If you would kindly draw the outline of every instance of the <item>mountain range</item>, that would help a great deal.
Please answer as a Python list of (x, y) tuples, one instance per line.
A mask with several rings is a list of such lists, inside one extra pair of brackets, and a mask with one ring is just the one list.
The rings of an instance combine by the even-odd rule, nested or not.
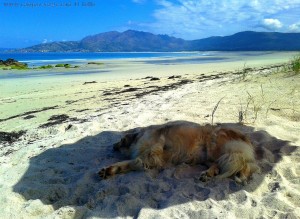
[(79, 41), (69, 41), (45, 43), (17, 50), (19, 52), (151, 52), (166, 52), (189, 51), (276, 51), (300, 51), (300, 33), (259, 32), (247, 31), (238, 33), (228, 36), (217, 36), (196, 40), (186, 40), (165, 35), (157, 35), (146, 32), (132, 30), (128, 30), (124, 32), (111, 31), (86, 37)]

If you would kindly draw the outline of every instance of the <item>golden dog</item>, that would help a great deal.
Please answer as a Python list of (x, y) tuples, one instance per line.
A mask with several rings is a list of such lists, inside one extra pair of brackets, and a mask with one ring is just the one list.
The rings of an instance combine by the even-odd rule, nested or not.
[(116, 163), (100, 170), (98, 174), (104, 179), (115, 174), (124, 173), (135, 170), (151, 169), (154, 168), (159, 169), (164, 168), (172, 164), (174, 165), (182, 163), (197, 164), (204, 164), (210, 167), (199, 176), (200, 180), (205, 181), (214, 176), (221, 178), (230, 177), (234, 177), (237, 183), (245, 183), (254, 172), (260, 168), (255, 163), (254, 149), (249, 139), (241, 133), (235, 130), (211, 126), (210, 125), (202, 126), (198, 124), (186, 121), (176, 121), (160, 125), (151, 126), (130, 130), (119, 142), (114, 145), (114, 149), (130, 157), (131, 159)]

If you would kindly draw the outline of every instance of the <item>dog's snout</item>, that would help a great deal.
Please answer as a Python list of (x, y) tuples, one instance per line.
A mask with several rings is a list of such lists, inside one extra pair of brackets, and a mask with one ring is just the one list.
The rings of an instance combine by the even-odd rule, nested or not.
[(119, 143), (115, 143), (114, 145), (113, 143), (113, 150), (115, 151), (119, 151), (120, 148)]

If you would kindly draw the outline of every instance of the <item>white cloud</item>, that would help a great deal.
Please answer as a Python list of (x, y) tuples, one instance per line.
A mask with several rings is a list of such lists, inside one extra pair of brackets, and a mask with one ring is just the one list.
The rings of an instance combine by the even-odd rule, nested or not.
[(145, 29), (155, 33), (163, 33), (187, 39), (195, 39), (215, 35), (229, 35), (239, 31), (252, 30), (287, 30), (288, 24), (292, 24), (296, 22), (291, 20), (298, 16), (291, 17), (289, 12), (292, 10), (295, 11), (300, 11), (300, 0), (266, 0), (262, 1), (258, 0), (178, 0), (174, 1), (168, 0), (155, 0), (159, 6), (159, 8), (153, 12), (154, 22), (146, 24), (140, 24)]
[(256, 17), (256, 13), (249, 12), (245, 6), (244, 1), (228, 0), (221, 0), (217, 1), (209, 0), (204, 1), (194, 0), (185, 1), (181, 0), (177, 1), (177, 3), (171, 3), (170, 1), (162, 0), (159, 1), (162, 8), (155, 11), (154, 16), (156, 21), (153, 25), (155, 30), (180, 37), (187, 38), (198, 38), (202, 36), (204, 37), (214, 35), (219, 35), (224, 32), (225, 35), (229, 33), (229, 26), (235, 26), (235, 30), (232, 32), (236, 32), (240, 30), (241, 22)]
[(45, 39), (42, 41), (42, 44), (50, 43), (54, 41), (46, 39)]
[(296, 23), (295, 23), (289, 26), (289, 31), (294, 32), (300, 32), (300, 22)]
[(277, 30), (281, 28), (282, 28), (283, 25), (282, 24), (278, 19), (264, 19), (263, 22), (263, 27), (269, 30)]
[[(248, 3), (253, 9), (261, 13), (268, 14), (274, 14), (282, 11), (286, 11), (291, 9), (299, 7), (300, 1), (298, 0), (263, 0), (265, 1), (257, 0), (249, 0)], [(248, 1), (242, 0), (246, 2)]]

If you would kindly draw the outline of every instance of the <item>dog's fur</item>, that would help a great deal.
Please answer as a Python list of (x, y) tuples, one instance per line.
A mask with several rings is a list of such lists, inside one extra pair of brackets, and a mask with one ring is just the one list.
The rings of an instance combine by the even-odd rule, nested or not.
[(118, 151), (132, 158), (131, 159), (113, 164), (99, 171), (99, 175), (104, 179), (115, 174), (124, 173), (134, 170), (152, 169), (153, 168), (159, 169), (164, 168), (171, 164), (175, 165), (180, 163), (199, 164), (207, 165), (209, 168), (199, 176), (200, 180), (205, 181), (211, 177), (216, 176), (220, 178), (230, 177), (234, 177), (237, 182), (242, 183), (246, 182), (252, 174), (254, 172), (259, 169), (255, 162), (254, 149), (249, 139), (243, 134), (235, 130), (211, 126), (210, 125), (202, 126), (195, 123), (184, 121), (176, 121), (160, 125), (149, 126), (144, 128), (139, 128), (128, 131), (126, 135), (119, 142), (114, 145), (114, 150)]

